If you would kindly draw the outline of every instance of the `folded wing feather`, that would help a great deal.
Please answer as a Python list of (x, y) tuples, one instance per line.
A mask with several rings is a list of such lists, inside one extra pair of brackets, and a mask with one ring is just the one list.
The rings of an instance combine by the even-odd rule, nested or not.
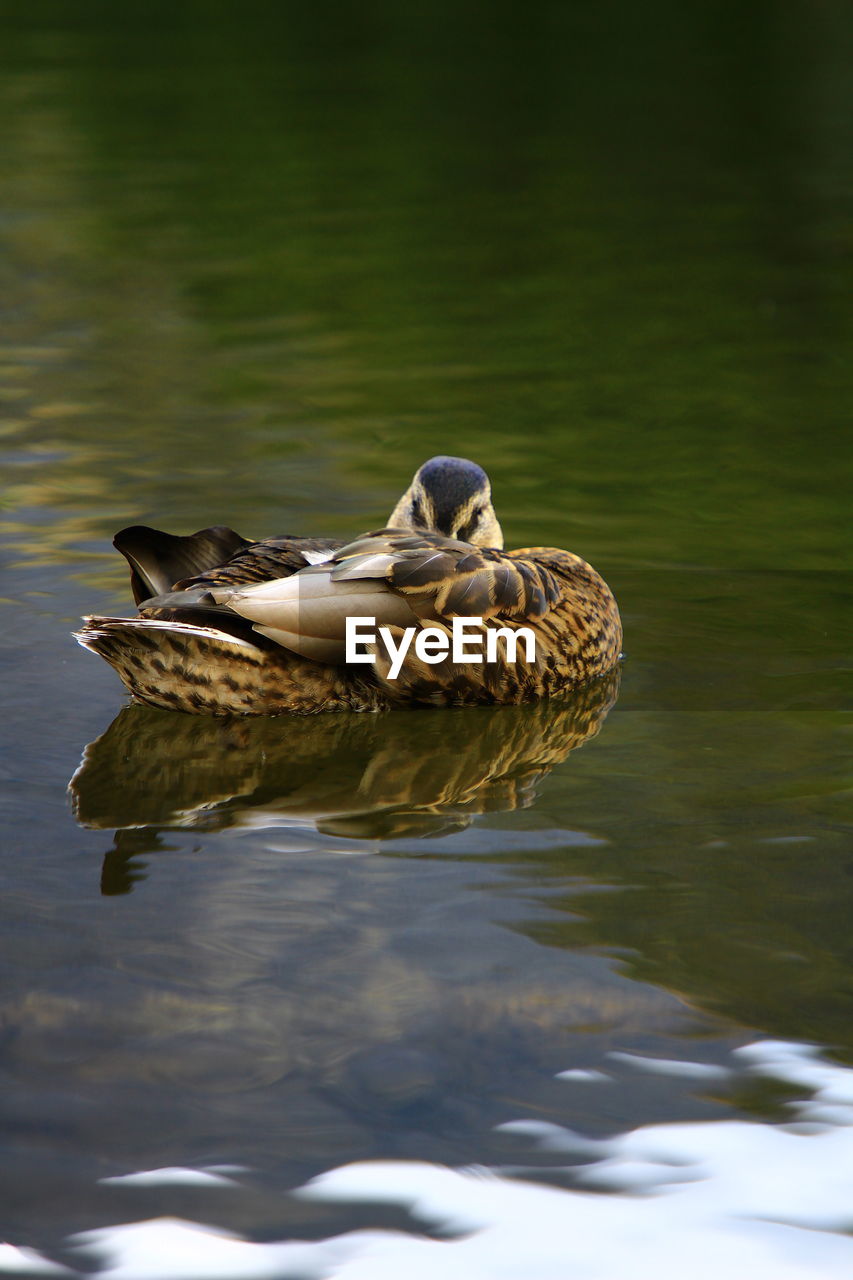
[(345, 630), (347, 617), (374, 617), (379, 625), (410, 626), (418, 621), (403, 599), (391, 592), (382, 579), (367, 578), (340, 582), (333, 580), (331, 570), (325, 565), (317, 565), (286, 578), (278, 579), (242, 590), (213, 589), (211, 593), (218, 603), (225, 604), (254, 623), (254, 629), (286, 648), (316, 661), (335, 664), (345, 661)]
[(488, 549), (482, 550), (436, 534), (388, 530), (362, 538), (335, 552), (327, 562), (311, 566), (291, 576), (240, 589), (211, 587), (213, 598), (253, 622), (255, 629), (288, 649), (320, 662), (339, 663), (345, 661), (345, 632), (347, 617), (375, 618), (376, 625), (407, 627), (423, 621), (450, 620), (454, 617), (535, 619), (543, 616), (560, 597), (561, 587), (549, 569), (531, 560)]

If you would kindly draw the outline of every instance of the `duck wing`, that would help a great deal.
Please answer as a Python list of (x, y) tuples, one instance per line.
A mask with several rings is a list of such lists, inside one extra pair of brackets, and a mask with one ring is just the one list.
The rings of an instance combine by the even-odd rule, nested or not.
[(282, 535), (243, 544), (231, 557), (175, 581), (174, 585), (180, 589), (203, 587), (208, 588), (257, 584), (288, 577), (310, 565), (323, 562), (343, 545), (341, 540)]
[(479, 548), (436, 534), (386, 530), (369, 535), (337, 551), (328, 566), (332, 582), (344, 582), (366, 577), (381, 577), (389, 589), (403, 597), (416, 615), (425, 620), (449, 621), (456, 617), (535, 620), (544, 617), (561, 596), (563, 589), (555, 572), (531, 553)]
[(405, 627), (428, 621), (450, 622), (455, 616), (491, 619), (537, 619), (543, 617), (560, 597), (561, 587), (556, 575), (533, 560), (489, 549), (484, 550), (437, 534), (382, 529), (334, 551), (327, 560), (283, 579), (234, 589), (224, 584), (210, 584), (212, 600), (253, 622), (255, 631), (298, 653), (320, 662), (339, 663), (346, 661), (346, 620), (353, 617), (368, 618), (380, 626)]
[(174, 535), (143, 525), (136, 525), (121, 530), (112, 541), (130, 565), (132, 591), (137, 604), (168, 591), (179, 581), (202, 573), (228, 561), (239, 552), (253, 544), (226, 526), (211, 527), (186, 536)]
[(114, 544), (130, 563), (133, 596), (143, 618), (218, 629), (266, 648), (269, 643), (253, 631), (251, 624), (230, 609), (217, 604), (209, 590), (214, 585), (246, 586), (286, 577), (330, 556), (341, 540), (318, 539), (284, 535), (253, 542), (222, 525), (185, 536), (173, 535), (146, 526), (132, 526), (115, 535)]
[(256, 583), (287, 576), (323, 559), (342, 545), (341, 541), (285, 535), (254, 541), (245, 538), (226, 526), (211, 527), (186, 536), (174, 535), (147, 526), (137, 525), (121, 530), (113, 540), (114, 545), (125, 557), (131, 568), (131, 584), (135, 602), (140, 605), (166, 593), (218, 584), (238, 585)]

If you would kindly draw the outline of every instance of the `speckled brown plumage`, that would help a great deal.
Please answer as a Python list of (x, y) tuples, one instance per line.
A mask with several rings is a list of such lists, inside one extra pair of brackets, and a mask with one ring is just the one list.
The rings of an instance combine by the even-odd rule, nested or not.
[(163, 709), (210, 715), (277, 715), (285, 713), (312, 714), (322, 710), (377, 710), (389, 704), (378, 689), (338, 667), (323, 667), (272, 645), (261, 648), (213, 631), (206, 632), (179, 623), (153, 630), (150, 620), (90, 617), (79, 634), (81, 643), (110, 663), (130, 692), (142, 703)]
[[(422, 662), (411, 652), (395, 682), (388, 679), (389, 653), (380, 646), (375, 672), (390, 699), (428, 705), (457, 705), (525, 702), (585, 683), (610, 671), (619, 660), (623, 635), (617, 605), (607, 585), (591, 566), (574, 554), (554, 548), (528, 548), (509, 552), (475, 548), (435, 534), (404, 535), (383, 530), (337, 552), (330, 563), (345, 572), (347, 564), (382, 547), (400, 554), (385, 574), (391, 588), (404, 595), (423, 624), (445, 626), (455, 617), (480, 617), (488, 629), (528, 627), (535, 635), (536, 661), (454, 664), (449, 658), (433, 666)], [(498, 654), (506, 654), (506, 644), (498, 639)], [(402, 629), (391, 628), (396, 643)]]
[(250, 543), (225, 562), (176, 583), (176, 589), (205, 588), (224, 585), (242, 585), (267, 581), (273, 578), (286, 576), (305, 568), (308, 563), (306, 554), (331, 552), (342, 546), (341, 541), (322, 538), (308, 538), (295, 535), (282, 535)]
[[(366, 535), (345, 546), (328, 539), (273, 538), (253, 543), (222, 527), (179, 538), (136, 526), (117, 535), (116, 544), (130, 562), (139, 615), (134, 618), (87, 618), (77, 639), (111, 664), (134, 697), (153, 706), (199, 714), (273, 715), (347, 709), (371, 711), (401, 705), (461, 706), (479, 703), (523, 703), (592, 681), (612, 670), (619, 660), (623, 633), (616, 603), (604, 580), (579, 556), (552, 547), (501, 551), (501, 531), (492, 509), (487, 476), (476, 465), (459, 459), (434, 459), (423, 466), (393, 512), (396, 526)], [(402, 636), (401, 611), (415, 629), (428, 626), (450, 633), (454, 618), (481, 618), (484, 630), (529, 628), (535, 639), (535, 659), (527, 662), (522, 644), (515, 662), (508, 661), (506, 637), (497, 638), (497, 661), (454, 663), (449, 656), (434, 664), (420, 660), (412, 645), (396, 678), (391, 679), (391, 652), (378, 632), (371, 665), (316, 660), (282, 645), (282, 636), (299, 651), (302, 641), (276, 623), (258, 630), (266, 615), (257, 611), (259, 583), (263, 599), (305, 621), (305, 653), (314, 654), (313, 645), (334, 645), (312, 621), (313, 597), (319, 588), (322, 625), (342, 628), (348, 612), (358, 614), (360, 582), (378, 603), (377, 620), (381, 626), (383, 601), (388, 601), (388, 633), (396, 645)], [(439, 530), (421, 529), (416, 512), (441, 512)], [(302, 594), (302, 583), (313, 587), (312, 600)], [(450, 505), (442, 485), (459, 497)], [(460, 540), (459, 531), (469, 532), (473, 541)]]

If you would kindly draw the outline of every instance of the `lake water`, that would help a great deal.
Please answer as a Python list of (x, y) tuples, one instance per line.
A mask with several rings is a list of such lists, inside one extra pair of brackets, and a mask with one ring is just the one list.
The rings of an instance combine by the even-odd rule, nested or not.
[[(0, 21), (0, 617), (2, 849), (0, 868), (0, 1209), (0, 1268), (12, 1274), (108, 1274), (118, 1280), (259, 1276), (549, 1280), (748, 1273), (763, 1280), (850, 1275), (853, 1149), (853, 858), (850, 779), (850, 478), (853, 20), (847, 6), (609, 5), (594, 11), (567, 5), (328, 9), (152, 3), (140, 11), (11, 2)], [(129, 706), (116, 676), (69, 638), (82, 613), (127, 612), (131, 597), (112, 533), (138, 521), (182, 533), (224, 522), (250, 537), (289, 532), (347, 537), (381, 525), (418, 464), (437, 452), (471, 456), (489, 471), (508, 545), (563, 545), (589, 559), (611, 583), (624, 613), (626, 661), (613, 685), (559, 705), (224, 723)]]

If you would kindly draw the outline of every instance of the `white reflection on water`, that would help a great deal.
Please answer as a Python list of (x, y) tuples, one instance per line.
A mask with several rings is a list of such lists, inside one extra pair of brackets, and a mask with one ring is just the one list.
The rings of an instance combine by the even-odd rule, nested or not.
[(0, 1244), (0, 1271), (12, 1273), (17, 1276), (23, 1275), (44, 1276), (70, 1276), (74, 1274), (61, 1266), (50, 1263), (35, 1251), (25, 1248), (20, 1248), (7, 1244)]
[(213, 1166), (205, 1169), (192, 1169), (181, 1167), (167, 1167), (100, 1179), (102, 1185), (143, 1186), (164, 1186), (168, 1185), (212, 1187), (230, 1187), (236, 1185), (232, 1177), (225, 1175), (248, 1171), (241, 1166)]
[[(255, 1277), (308, 1280), (435, 1280), (606, 1280), (629, 1274), (637, 1280), (680, 1280), (686, 1265), (693, 1280), (717, 1280), (724, 1274), (770, 1280), (850, 1280), (853, 1260), (853, 1070), (828, 1062), (809, 1046), (767, 1041), (738, 1049), (731, 1076), (768, 1076), (805, 1088), (814, 1096), (791, 1104), (791, 1123), (781, 1126), (742, 1120), (645, 1126), (611, 1139), (593, 1141), (551, 1125), (512, 1123), (504, 1127), (554, 1150), (589, 1155), (593, 1162), (574, 1171), (579, 1183), (596, 1191), (560, 1189), (519, 1181), (485, 1169), (455, 1170), (418, 1162), (362, 1162), (331, 1171), (300, 1189), (298, 1196), (329, 1202), (397, 1205), (449, 1239), (430, 1239), (388, 1230), (360, 1230), (326, 1240), (253, 1243), (205, 1225), (164, 1218), (86, 1232), (73, 1239), (100, 1262), (102, 1280), (250, 1280)], [(684, 1074), (684, 1063), (619, 1055), (622, 1062), (666, 1074)], [(0, 1270), (20, 1269), (11, 1254), (0, 1253)], [(151, 1171), (145, 1181), (156, 1182), (159, 1171)], [(567, 1072), (567, 1088), (577, 1083)], [(176, 1170), (160, 1171), (173, 1180)]]

